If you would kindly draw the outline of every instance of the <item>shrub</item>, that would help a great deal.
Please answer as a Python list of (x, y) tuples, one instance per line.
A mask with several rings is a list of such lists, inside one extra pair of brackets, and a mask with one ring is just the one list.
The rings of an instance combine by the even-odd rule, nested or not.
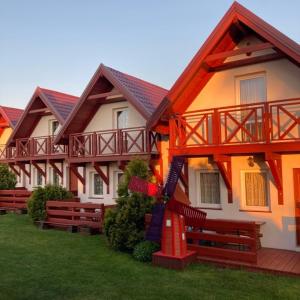
[(134, 247), (133, 256), (136, 260), (143, 262), (148, 262), (152, 261), (152, 254), (160, 250), (160, 248), (159, 244), (149, 241), (142, 241)]
[(15, 189), (17, 181), (16, 176), (13, 172), (10, 171), (8, 165), (4, 164), (0, 164), (0, 190), (13, 189)]
[(40, 221), (45, 220), (47, 216), (46, 211), (46, 202), (49, 200), (58, 200), (69, 199), (73, 198), (73, 194), (65, 189), (64, 187), (55, 185), (47, 185), (44, 187), (37, 187), (33, 192), (27, 204), (28, 208), (28, 213), (30, 217), (31, 217), (33, 221)]
[(107, 211), (105, 217), (104, 227), (106, 236), (111, 247), (117, 250), (131, 252), (137, 243), (138, 243), (144, 239), (144, 219), (145, 213), (151, 212), (154, 200), (153, 198), (144, 195), (140, 193), (132, 192), (128, 191), (128, 185), (132, 176), (138, 176), (146, 180), (151, 180), (151, 175), (148, 170), (148, 167), (145, 161), (139, 159), (135, 159), (130, 162), (125, 170), (122, 182), (119, 184), (117, 204), (115, 208)]

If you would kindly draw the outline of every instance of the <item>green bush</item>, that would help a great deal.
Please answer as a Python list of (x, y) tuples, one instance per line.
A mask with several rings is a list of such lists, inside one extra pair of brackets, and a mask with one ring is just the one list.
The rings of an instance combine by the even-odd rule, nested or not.
[(0, 164), (0, 190), (13, 189), (15, 189), (17, 181), (16, 176), (13, 172), (10, 171), (8, 165), (4, 164)]
[(152, 261), (152, 254), (160, 250), (160, 248), (159, 244), (149, 241), (142, 241), (134, 247), (133, 256), (136, 260), (143, 262), (148, 262)]
[(114, 209), (107, 210), (104, 223), (105, 233), (107, 237), (108, 241), (112, 248), (122, 251), (132, 252), (136, 244), (143, 240), (145, 232), (144, 223), (144, 218), (145, 214), (151, 212), (153, 206), (154, 198), (146, 196), (141, 193), (131, 192), (128, 189), (129, 182), (132, 176), (138, 176), (146, 180), (151, 180), (151, 175), (148, 170), (148, 167), (145, 161), (139, 159), (135, 159), (130, 162), (125, 170), (123, 178), (118, 188), (118, 195), (117, 204)]
[(28, 213), (32, 220), (35, 221), (40, 221), (45, 220), (47, 216), (46, 211), (46, 202), (49, 200), (57, 200), (70, 199), (74, 197), (72, 193), (66, 190), (64, 187), (55, 185), (47, 185), (44, 187), (37, 187), (33, 192), (27, 204), (28, 208)]

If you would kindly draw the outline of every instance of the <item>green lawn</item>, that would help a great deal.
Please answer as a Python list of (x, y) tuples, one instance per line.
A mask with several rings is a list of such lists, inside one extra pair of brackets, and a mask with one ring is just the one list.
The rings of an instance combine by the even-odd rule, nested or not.
[(27, 216), (10, 215), (0, 216), (0, 299), (127, 299), (255, 299), (300, 299), (300, 280), (296, 278), (283, 277), (242, 271), (221, 269), (205, 265), (193, 265), (182, 272), (156, 268), (149, 265), (136, 262), (128, 255), (114, 252), (108, 248), (104, 236), (83, 236), (55, 230), (42, 231), (33, 226)]

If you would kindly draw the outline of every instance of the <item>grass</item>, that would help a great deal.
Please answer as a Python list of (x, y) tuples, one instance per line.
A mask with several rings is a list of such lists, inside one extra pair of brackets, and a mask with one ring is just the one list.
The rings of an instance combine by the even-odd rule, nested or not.
[(144, 264), (134, 261), (130, 255), (114, 252), (107, 246), (104, 236), (83, 236), (55, 230), (42, 231), (33, 226), (28, 217), (10, 214), (0, 217), (0, 299), (85, 299), (185, 299), (300, 299), (300, 280), (296, 278), (270, 275), (236, 270), (221, 269), (206, 265), (194, 264), (182, 272), (153, 267), (149, 264)]

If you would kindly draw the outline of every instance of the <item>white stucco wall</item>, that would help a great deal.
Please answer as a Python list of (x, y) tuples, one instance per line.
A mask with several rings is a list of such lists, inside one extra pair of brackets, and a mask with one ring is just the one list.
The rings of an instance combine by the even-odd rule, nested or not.
[(57, 120), (54, 115), (50, 115), (48, 116), (44, 116), (41, 118), (30, 136), (31, 137), (42, 137), (50, 135), (50, 122), (53, 120)]
[(121, 102), (105, 104), (101, 105), (92, 119), (83, 132), (90, 132), (95, 131), (115, 129), (117, 128), (116, 123), (115, 111), (121, 109), (128, 108), (128, 128), (133, 127), (145, 126), (146, 121), (138, 111), (127, 101), (121, 101)]

